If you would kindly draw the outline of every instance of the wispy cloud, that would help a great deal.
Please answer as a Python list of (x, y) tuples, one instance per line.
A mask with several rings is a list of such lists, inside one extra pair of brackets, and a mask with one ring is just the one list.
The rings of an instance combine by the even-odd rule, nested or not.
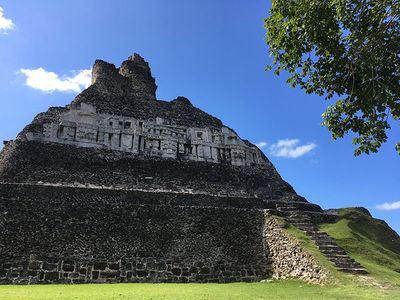
[(314, 143), (309, 143), (301, 145), (299, 139), (281, 139), (283, 140), (278, 140), (278, 142), (273, 144), (269, 147), (270, 153), (271, 155), (279, 157), (292, 158), (297, 158), (302, 156), (308, 153), (314, 149), (317, 145)]
[(262, 148), (266, 147), (268, 144), (267, 142), (262, 141), (260, 142), (255, 144), (257, 147), (261, 149)]
[(384, 202), (386, 203), (376, 205), (376, 209), (381, 210), (395, 210), (400, 209), (400, 201), (396, 201), (398, 202)]
[(53, 72), (49, 72), (42, 68), (38, 68), (36, 69), (20, 69), (20, 72), (24, 74), (26, 78), (25, 84), (30, 87), (42, 91), (51, 93), (55, 91), (62, 92), (79, 92), (91, 84), (91, 69), (86, 69), (75, 72), (74, 71), (72, 76), (68, 76), (64, 75), (60, 77), (59, 75)]
[(12, 30), (15, 26), (15, 25), (11, 19), (7, 19), (4, 15), (3, 13), (4, 11), (2, 7), (0, 7), (0, 33), (5, 34), (7, 34), (9, 30)]

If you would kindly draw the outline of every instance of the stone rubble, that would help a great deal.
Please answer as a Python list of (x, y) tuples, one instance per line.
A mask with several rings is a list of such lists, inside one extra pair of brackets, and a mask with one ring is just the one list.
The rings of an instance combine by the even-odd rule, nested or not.
[(265, 240), (269, 249), (272, 262), (272, 277), (278, 279), (301, 279), (309, 283), (322, 284), (329, 282), (329, 273), (319, 265), (317, 261), (305, 250), (301, 246), (297, 240), (284, 231), (281, 224), (272, 216), (267, 212), (265, 215), (265, 225), (264, 230)]

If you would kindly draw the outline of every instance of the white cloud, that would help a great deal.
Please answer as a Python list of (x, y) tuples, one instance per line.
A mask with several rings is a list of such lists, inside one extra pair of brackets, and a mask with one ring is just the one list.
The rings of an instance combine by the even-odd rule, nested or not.
[(12, 30), (15, 26), (15, 25), (11, 19), (8, 19), (4, 17), (3, 13), (4, 11), (2, 7), (0, 7), (0, 33), (7, 34), (8, 32), (8, 30)]
[(262, 149), (260, 148), (263, 148), (268, 145), (268, 143), (263, 141), (255, 144), (258, 148)]
[(91, 69), (86, 69), (75, 72), (73, 76), (69, 76), (63, 75), (60, 79), (60, 76), (53, 72), (49, 72), (42, 68), (38, 68), (36, 69), (20, 69), (20, 72), (24, 74), (26, 78), (25, 84), (30, 87), (39, 90), (50, 93), (55, 91), (64, 92), (79, 92), (91, 84)]
[(386, 202), (382, 204), (376, 205), (376, 209), (381, 210), (395, 210), (400, 209), (400, 201), (396, 201), (398, 202)]
[(270, 153), (271, 155), (279, 157), (292, 158), (296, 158), (300, 157), (313, 150), (317, 145), (314, 143), (310, 143), (302, 145), (299, 145), (300, 141), (299, 139), (284, 139), (282, 140), (277, 141), (279, 142), (273, 144), (269, 147)]

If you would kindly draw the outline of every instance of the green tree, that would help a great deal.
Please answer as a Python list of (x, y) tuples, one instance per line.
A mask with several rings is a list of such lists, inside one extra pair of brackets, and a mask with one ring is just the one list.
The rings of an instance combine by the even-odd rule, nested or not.
[[(273, 65), (268, 67), (278, 75), (282, 70), (290, 73), (287, 81), (292, 87), (299, 86), (308, 93), (314, 93), (329, 99), (338, 99), (334, 104), (329, 106), (323, 115), (323, 124), (331, 131), (333, 139), (341, 138), (346, 134), (353, 131), (356, 135), (352, 142), (357, 146), (354, 154), (377, 152), (382, 143), (386, 141), (391, 118), (399, 120), (400, 112), (400, 0), (273, 0), (270, 14), (265, 20), (265, 25), (270, 54), (273, 58)], [(396, 150), (400, 153), (400, 143), (396, 143)]]

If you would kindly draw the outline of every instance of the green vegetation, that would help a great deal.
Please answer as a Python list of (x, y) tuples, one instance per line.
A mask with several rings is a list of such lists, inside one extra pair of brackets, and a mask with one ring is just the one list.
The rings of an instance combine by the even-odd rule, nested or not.
[(305, 299), (313, 299), (317, 300), (326, 299), (339, 299), (343, 300), (350, 299), (400, 299), (400, 292), (393, 289), (380, 290), (378, 289), (353, 286), (341, 286), (321, 287), (313, 285), (309, 285), (296, 281), (273, 281), (271, 282), (260, 283), (206, 284), (102, 284), (80, 285), (48, 285), (26, 286), (0, 286), (0, 299), (4, 300), (13, 299), (21, 299), (25, 300), (34, 299), (83, 299), (87, 300), (94, 299), (175, 299), (219, 299), (294, 299), (298, 300)]
[[(376, 152), (387, 139), (386, 131), (391, 128), (390, 123), (392, 118), (398, 121), (400, 117), (400, 91), (399, 87), (400, 73), (400, 2), (396, 0), (349, 0), (345, 1), (333, 0), (299, 0), (295, 1), (273, 0), (270, 13), (265, 22), (270, 55), (274, 58), (275, 73), (279, 75), (282, 70), (289, 74), (288, 84), (302, 88), (307, 93), (313, 93), (330, 99), (334, 97), (338, 101), (327, 108), (323, 116), (324, 124), (332, 134), (333, 139), (341, 138), (349, 132), (354, 132), (357, 136), (353, 138), (353, 143), (358, 146), (353, 154)], [(400, 142), (395, 147), (400, 155)]]
[(370, 272), (371, 276), (384, 283), (400, 287), (400, 237), (383, 221), (375, 219), (358, 209), (351, 208), (349, 209), (342, 209), (338, 210), (341, 218), (337, 223), (331, 224), (325, 224), (321, 226), (321, 230), (326, 232), (335, 239), (340, 246), (345, 249), (348, 254), (359, 262)]
[[(324, 224), (320, 226), (321, 230), (326, 232), (335, 239), (339, 246), (345, 249), (348, 254), (364, 266), (370, 274), (370, 278), (369, 283), (400, 288), (400, 239), (396, 232), (391, 229), (384, 221), (372, 218), (367, 211), (359, 208), (337, 209), (340, 216), (340, 220), (332, 224)], [(333, 265), (318, 249), (308, 236), (296, 228), (288, 226), (287, 231), (298, 239), (304, 248), (317, 259), (320, 264), (328, 270), (332, 276), (332, 283), (336, 282), (343, 284), (354, 284), (354, 277), (345, 273), (337, 271)]]

